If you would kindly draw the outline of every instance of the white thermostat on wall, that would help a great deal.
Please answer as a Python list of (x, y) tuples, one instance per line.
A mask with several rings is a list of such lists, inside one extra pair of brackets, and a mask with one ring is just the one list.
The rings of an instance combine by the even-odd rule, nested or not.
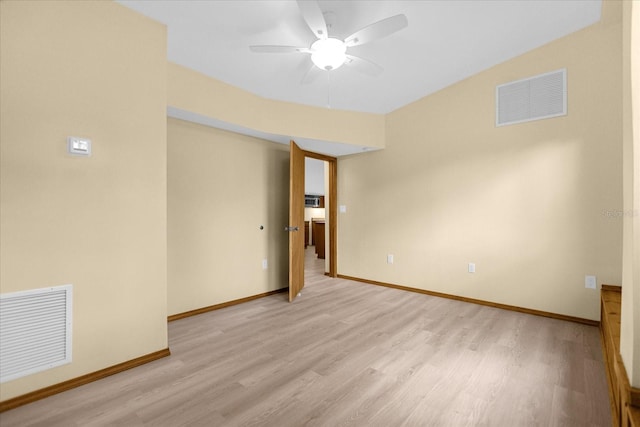
[(91, 156), (91, 140), (89, 139), (70, 136), (67, 138), (68, 148), (68, 152), (73, 155), (82, 156)]

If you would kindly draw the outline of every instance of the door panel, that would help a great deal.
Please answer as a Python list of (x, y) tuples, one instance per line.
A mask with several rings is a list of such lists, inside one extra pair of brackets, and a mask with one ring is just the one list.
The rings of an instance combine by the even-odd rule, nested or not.
[(290, 143), (290, 187), (289, 212), (289, 302), (293, 301), (300, 292), (304, 286), (304, 206), (305, 200), (304, 196), (305, 186), (305, 154), (292, 140)]

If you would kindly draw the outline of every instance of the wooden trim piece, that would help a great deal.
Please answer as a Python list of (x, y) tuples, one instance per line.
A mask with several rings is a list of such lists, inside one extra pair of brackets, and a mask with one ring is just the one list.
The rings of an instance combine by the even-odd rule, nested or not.
[(305, 157), (308, 157), (313, 158), (319, 160), (331, 162), (336, 162), (336, 157), (334, 157), (317, 153), (304, 150), (302, 150)]
[(605, 370), (608, 384), (609, 400), (613, 426), (617, 427), (621, 426), (624, 415), (620, 410), (621, 404), (621, 379), (619, 375), (618, 364), (616, 359), (619, 352), (619, 342), (620, 326), (619, 321), (620, 299), (621, 295), (618, 288), (607, 285), (603, 285), (600, 294), (600, 305), (601, 317), (600, 332)]
[(614, 367), (613, 365), (615, 379), (614, 380), (614, 385), (617, 389), (613, 392), (618, 394), (617, 395), (615, 414), (611, 415), (617, 418), (618, 424), (620, 426), (627, 427), (628, 423), (626, 418), (628, 414), (626, 410), (629, 400), (629, 391), (630, 387), (628, 378), (626, 374), (626, 370), (621, 360), (619, 353), (615, 353), (613, 360)]
[(603, 285), (601, 292), (601, 317), (600, 332), (603, 350), (605, 367), (609, 388), (609, 397), (613, 425), (617, 427), (640, 427), (640, 389), (631, 387), (625, 367), (619, 352), (620, 342), (621, 289), (619, 286)]
[(633, 406), (639, 408), (640, 408), (640, 388), (631, 387), (630, 390), (630, 398), (629, 403)]
[(287, 292), (289, 288), (286, 287), (275, 290), (243, 298), (209, 306), (198, 309), (193, 310), (168, 316), (168, 322), (170, 322), (184, 318), (193, 316), (216, 310), (235, 305), (247, 302), (253, 300), (284, 292)]
[(337, 277), (337, 214), (338, 210), (337, 201), (337, 162), (334, 158), (332, 161), (329, 161), (329, 235), (329, 273), (330, 277)]
[(631, 427), (635, 427), (640, 426), (640, 408), (632, 407), (631, 406), (627, 408), (627, 412), (628, 412), (627, 416), (629, 424)]
[(619, 423), (618, 425), (625, 427), (631, 426), (629, 418), (630, 411), (633, 407), (631, 403), (631, 388), (624, 364), (619, 353), (617, 353), (614, 358), (614, 374), (617, 380), (618, 394), (618, 399), (616, 411), (612, 416), (618, 418)]
[(170, 350), (167, 348), (162, 350), (152, 353), (91, 373), (69, 380), (10, 399), (0, 402), (0, 413), (16, 408), (77, 387), (99, 380), (104, 378), (139, 366), (165, 357), (170, 356)]
[(608, 360), (607, 361), (608, 353), (606, 339), (604, 332), (605, 323), (605, 319), (602, 319), (600, 327), (600, 334), (603, 358), (608, 387), (608, 395), (610, 406), (610, 410), (612, 418), (612, 426), (619, 426), (619, 421), (617, 418), (617, 404), (615, 395), (614, 390), (614, 380), (613, 375), (616, 375), (611, 372)]
[(574, 322), (594, 326), (599, 326), (600, 322), (593, 320), (532, 309), (481, 300), (433, 291), (381, 282), (338, 274), (339, 278), (356, 281), (369, 284), (397, 289), (439, 297), (498, 308), (513, 311), (545, 317)]

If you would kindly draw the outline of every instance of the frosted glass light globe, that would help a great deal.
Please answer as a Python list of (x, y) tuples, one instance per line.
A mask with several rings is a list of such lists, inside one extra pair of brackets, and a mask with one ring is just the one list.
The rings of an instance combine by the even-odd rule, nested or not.
[(330, 71), (338, 68), (346, 62), (346, 47), (343, 41), (333, 38), (328, 38), (326, 39), (319, 39), (311, 45), (312, 54), (311, 59), (316, 66), (324, 70)]

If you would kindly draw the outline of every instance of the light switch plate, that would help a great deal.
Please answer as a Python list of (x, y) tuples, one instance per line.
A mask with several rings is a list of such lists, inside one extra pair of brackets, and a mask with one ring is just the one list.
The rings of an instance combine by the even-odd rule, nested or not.
[(80, 156), (91, 156), (91, 140), (89, 139), (70, 136), (67, 139), (68, 152), (73, 155)]
[(596, 289), (597, 287), (597, 283), (596, 276), (591, 276), (587, 275), (586, 277), (585, 275), (585, 288), (590, 289)]
[(346, 205), (340, 205), (339, 208), (340, 213), (345, 213), (347, 212), (347, 208)]
[(468, 266), (468, 272), (471, 273), (475, 273), (476, 271), (476, 267), (475, 263), (469, 263)]

